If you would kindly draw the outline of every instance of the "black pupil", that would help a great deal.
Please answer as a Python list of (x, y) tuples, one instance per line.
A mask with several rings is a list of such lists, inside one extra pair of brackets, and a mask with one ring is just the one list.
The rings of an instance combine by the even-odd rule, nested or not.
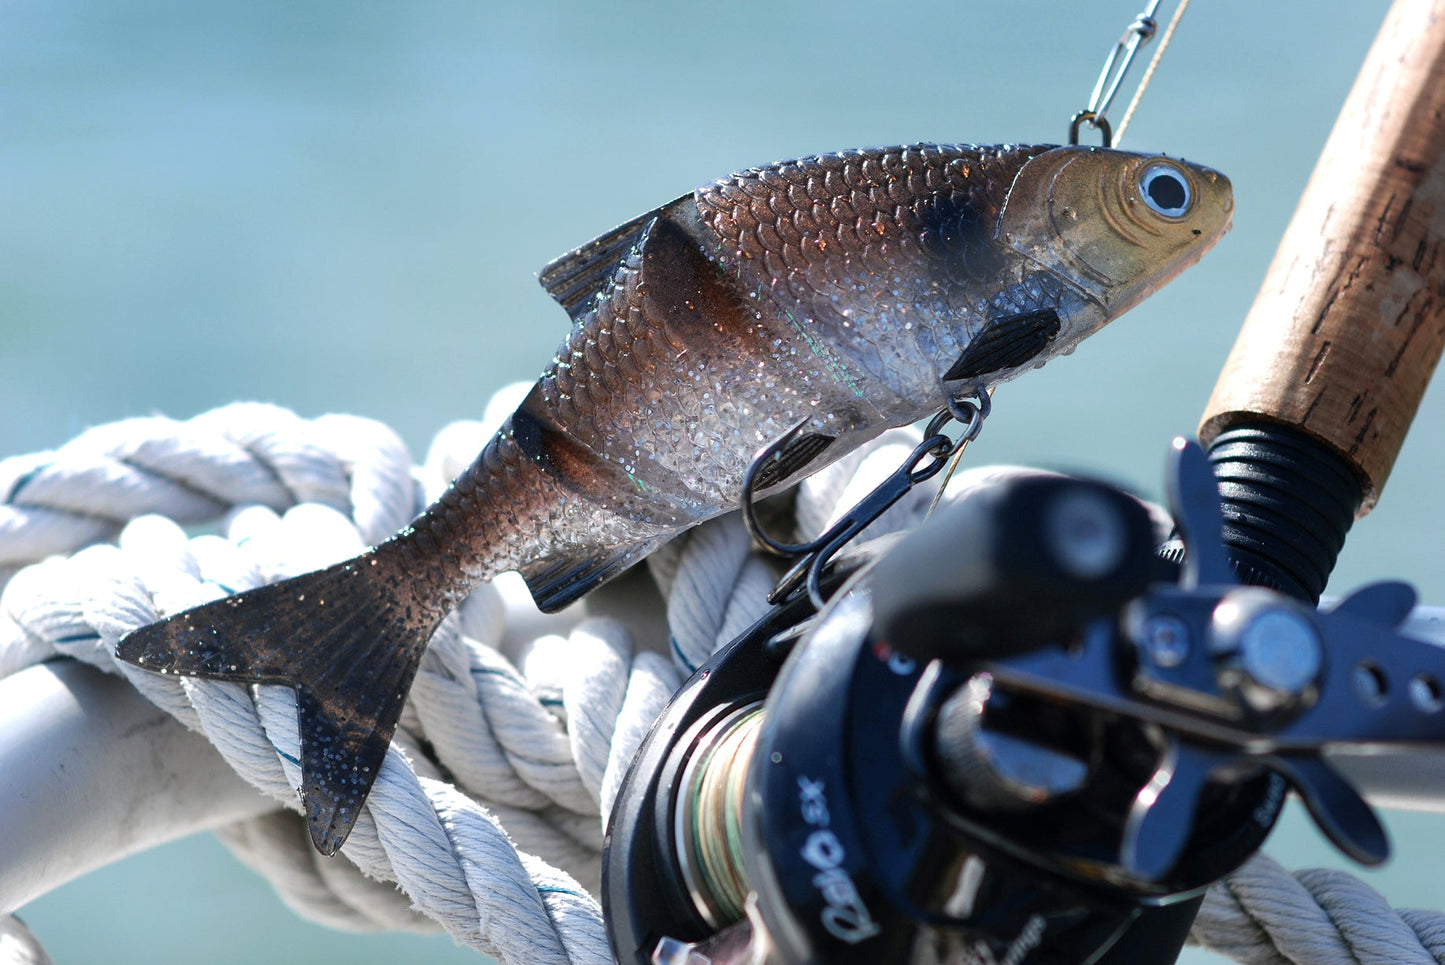
[(1175, 176), (1167, 174), (1160, 174), (1151, 179), (1146, 188), (1149, 197), (1161, 208), (1167, 210), (1174, 210), (1182, 208), (1185, 204), (1187, 196), (1184, 184)]

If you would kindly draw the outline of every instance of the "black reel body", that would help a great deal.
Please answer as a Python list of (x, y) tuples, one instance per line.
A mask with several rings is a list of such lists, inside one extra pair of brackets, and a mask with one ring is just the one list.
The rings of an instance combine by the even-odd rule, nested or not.
[[(1330, 614), (1317, 614), (1272, 591), (1236, 586), (1218, 547), (1217, 495), (1198, 447), (1177, 448), (1170, 500), (1191, 555), (1182, 572), (1163, 580), (1147, 512), (1112, 486), (1061, 477), (1025, 477), (963, 500), (905, 538), (862, 549), (832, 574), (835, 591), (821, 614), (800, 593), (714, 656), (678, 693), (641, 747), (614, 806), (604, 863), (604, 898), (617, 960), (675, 965), (777, 962), (944, 962), (1077, 963), (1103, 961), (1110, 947), (1147, 909), (1188, 899), (1241, 863), (1262, 843), (1293, 786), (1327, 835), (1354, 858), (1381, 861), (1388, 847), (1368, 806), (1318, 755), (1325, 744), (1445, 740), (1444, 715), (1418, 695), (1441, 693), (1445, 653), (1391, 632), (1414, 600), (1398, 583), (1362, 590)], [(1362, 693), (1361, 673), (1392, 684)]]
[(1026, 867), (1027, 859), (953, 821), (939, 819), (953, 809), (939, 800), (928, 757), (932, 707), (916, 699), (927, 666), (893, 649), (874, 635), (869, 587), (862, 582), (844, 593), (779, 677), (759, 735), (746, 804), (755, 818), (742, 826), (746, 868), (757, 895), (757, 912), (781, 961), (872, 962), (950, 960), (965, 951), (986, 962), (1033, 951), (1035, 961), (1048, 961), (1047, 948), (1103, 947), (1134, 916), (1133, 904), (1115, 894), (1062, 879), (1046, 878)]
[[(741, 949), (765, 947), (776, 962), (948, 961), (958, 956), (945, 950), (957, 943), (998, 960), (1080, 962), (1078, 957), (1017, 957), (1048, 942), (1074, 953), (1080, 947), (1102, 948), (1135, 916), (1135, 903), (1110, 890), (1041, 875), (1024, 859), (971, 834), (965, 824), (941, 819), (937, 791), (919, 771), (924, 712), (914, 697), (928, 665), (893, 650), (870, 634), (872, 611), (867, 583), (856, 583), (836, 597), (821, 622), (783, 665), (768, 651), (774, 625), (762, 624), (716, 655), (679, 694), (645, 744), (621, 790), (609, 835), (603, 879), (615, 952), (620, 962), (650, 962), (663, 938), (698, 944), (731, 927), (749, 932), (731, 960), (708, 949), (712, 962), (748, 961)], [(691, 791), (682, 773), (726, 719), (766, 696), (746, 776), (739, 844), (753, 903), (736, 922), (724, 922), (694, 897), (710, 883), (702, 869), (687, 867), (689, 848), (676, 841), (680, 814)], [(761, 680), (757, 668), (770, 668), (776, 679)]]

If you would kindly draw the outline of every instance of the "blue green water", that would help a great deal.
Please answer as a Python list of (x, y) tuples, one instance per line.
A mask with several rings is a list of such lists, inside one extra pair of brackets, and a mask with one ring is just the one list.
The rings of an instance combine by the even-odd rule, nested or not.
[[(1137, 1), (883, 4), (847, 0), (732, 4), (220, 3), (8, 0), (0, 6), (0, 443), (0, 455), (56, 446), (87, 425), (154, 411), (184, 417), (235, 399), (273, 400), (309, 415), (344, 410), (395, 425), (419, 457), (442, 424), (477, 414), (495, 387), (535, 375), (565, 332), (566, 319), (534, 282), (539, 265), (624, 219), (738, 167), (816, 151), (913, 140), (1057, 141), (1090, 89), (1106, 49), (1140, 5)], [(998, 391), (994, 417), (970, 459), (1087, 468), (1157, 494), (1162, 454), (1171, 435), (1191, 431), (1386, 6), (1383, 2), (1201, 0), (1191, 9), (1124, 146), (1183, 154), (1220, 168), (1235, 180), (1236, 229), (1197, 269), (1067, 358)], [(340, 936), (301, 924), (211, 841), (195, 841), (131, 860), (47, 896), (24, 913), (59, 962), (477, 960), (442, 940)], [(1436, 480), (1445, 464), (1445, 411), (1438, 392), (1428, 396), (1378, 510), (1355, 527), (1331, 588), (1392, 575), (1414, 579), (1429, 600), (1445, 601)], [(1391, 817), (1402, 855), (1379, 880), (1397, 904), (1445, 907), (1434, 864), (1445, 818)], [(1273, 846), (1291, 865), (1332, 859), (1313, 833), (1292, 821)]]

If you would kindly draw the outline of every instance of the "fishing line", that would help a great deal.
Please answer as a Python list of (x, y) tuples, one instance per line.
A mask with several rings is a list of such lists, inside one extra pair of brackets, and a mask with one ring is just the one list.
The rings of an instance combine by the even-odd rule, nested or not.
[(1132, 117), (1165, 51), (1190, 0), (1181, 0), (1172, 17), (1158, 48), (1135, 91), (1116, 134), (1111, 128), (1105, 117), (1140, 48), (1154, 36), (1158, 26), (1154, 16), (1161, 0), (1150, 0), (1144, 11), (1134, 18), (1109, 53), (1085, 108), (1071, 118), (1068, 143), (1077, 145), (1080, 126), (1085, 122), (1100, 132), (1103, 147), (1116, 147)]
[(1151, 80), (1158, 65), (1168, 47), (1183, 14), (1191, 0), (1181, 0), (1160, 40), (1160, 44), (1149, 64), (1126, 110), (1115, 136), (1115, 145), (1121, 140), (1140, 101)]
[[(983, 420), (989, 414), (994, 387), (990, 386), (982, 393), (976, 394), (975, 401), (950, 399), (949, 411), (957, 420), (966, 424), (964, 432), (952, 454), (944, 471), (943, 479), (935, 491), (929, 506), (923, 518), (926, 523), (937, 507), (962, 457), (970, 442), (977, 437), (982, 428)], [(964, 412), (954, 410), (971, 410), (971, 416)]]

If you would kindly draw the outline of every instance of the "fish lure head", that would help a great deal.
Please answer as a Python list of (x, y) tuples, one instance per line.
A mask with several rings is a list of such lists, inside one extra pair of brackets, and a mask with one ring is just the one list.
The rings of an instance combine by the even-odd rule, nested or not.
[(1167, 157), (1080, 146), (1065, 146), (1032, 157), (1017, 171), (997, 220), (995, 241), (1058, 279), (1079, 296), (1059, 315), (1063, 326), (1056, 341), (1065, 351), (1112, 319), (1126, 312), (1201, 258), (1230, 228), (1234, 203), (1230, 180), (1211, 168)]

